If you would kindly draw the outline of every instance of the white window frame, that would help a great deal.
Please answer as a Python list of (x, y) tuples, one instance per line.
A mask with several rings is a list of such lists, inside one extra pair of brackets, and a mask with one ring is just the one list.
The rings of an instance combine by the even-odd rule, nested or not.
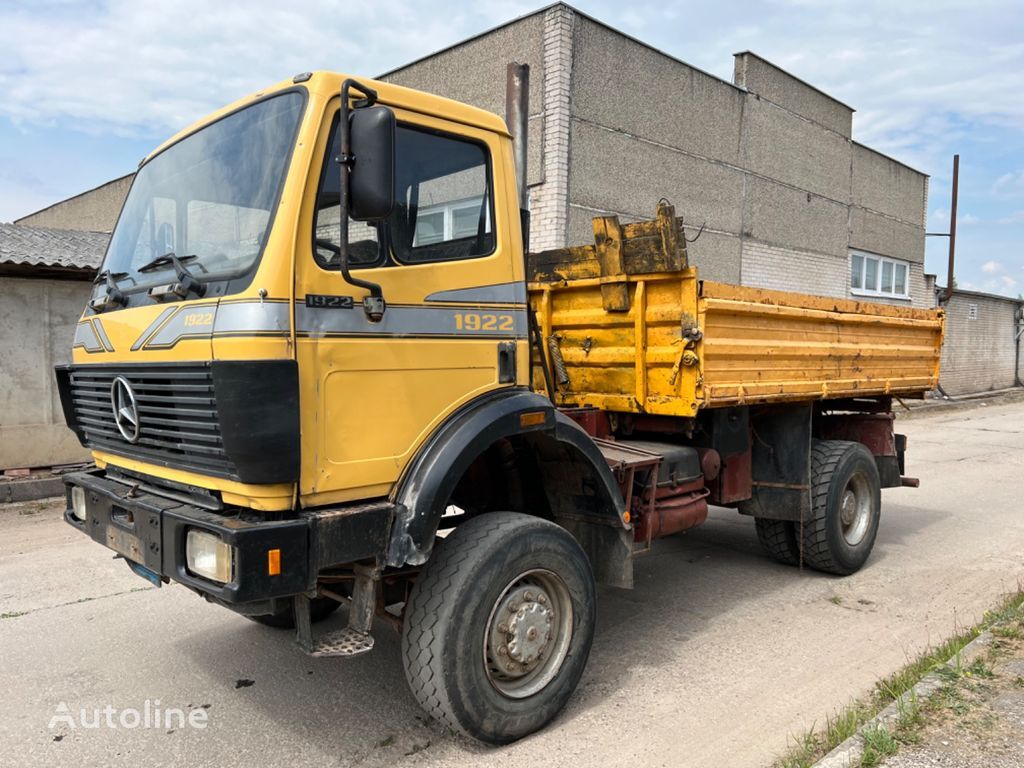
[[(423, 207), (419, 211), (417, 215), (422, 216), (437, 213), (443, 213), (443, 240), (438, 242), (446, 242), (454, 239), (454, 212), (470, 208), (478, 212), (485, 196), (475, 196), (475, 197), (441, 203)], [(489, 232), (490, 226), (490, 211), (488, 206), (485, 212), (485, 227)], [(421, 244), (417, 242), (417, 238), (414, 233), (413, 247), (416, 247)]]
[[(903, 260), (894, 259), (863, 251), (851, 250), (849, 259), (850, 293), (855, 296), (876, 297), (911, 301), (910, 289), (911, 269), (911, 263)], [(876, 288), (854, 287), (852, 283), (852, 266), (854, 257), (862, 258), (861, 279), (862, 286), (865, 281), (868, 259), (877, 262), (876, 281)], [(893, 291), (887, 291), (881, 290), (883, 268), (886, 263), (892, 265), (893, 275)], [(905, 270), (904, 293), (895, 293), (895, 275), (897, 266), (903, 266)]]

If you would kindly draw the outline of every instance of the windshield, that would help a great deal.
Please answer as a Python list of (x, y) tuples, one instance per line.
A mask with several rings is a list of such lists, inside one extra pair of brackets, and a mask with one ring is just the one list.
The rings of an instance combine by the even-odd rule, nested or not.
[(228, 280), (248, 273), (264, 248), (304, 104), (301, 92), (288, 92), (248, 106), (194, 133), (160, 153), (138, 171), (113, 234), (103, 268), (114, 277), (126, 293), (165, 281), (175, 268), (169, 258), (154, 266), (151, 262), (171, 252), (186, 261), (188, 271), (203, 283)]

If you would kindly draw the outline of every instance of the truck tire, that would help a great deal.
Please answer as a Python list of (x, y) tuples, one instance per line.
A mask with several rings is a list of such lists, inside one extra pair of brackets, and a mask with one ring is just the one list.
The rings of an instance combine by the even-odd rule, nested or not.
[(838, 575), (848, 575), (860, 569), (870, 555), (878, 530), (880, 515), (880, 480), (874, 457), (862, 443), (844, 441), (815, 441), (811, 451), (812, 516), (803, 526), (803, 561), (817, 570)]
[(510, 512), (496, 512), (469, 519), (438, 544), (410, 594), (402, 639), (403, 666), (411, 691), (422, 707), (438, 721), (464, 734), (491, 744), (509, 743), (543, 727), (559, 713), (575, 689), (588, 658), (595, 627), (595, 587), (590, 565), (583, 550), (567, 531), (543, 519)]
[(781, 563), (795, 566), (800, 564), (800, 551), (796, 524), (791, 521), (760, 518), (755, 518), (755, 525), (758, 538), (762, 546), (772, 558)]
[[(295, 629), (295, 623), (292, 599), (278, 601), (280, 606), (273, 614), (253, 615), (247, 615), (246, 617), (257, 623), (276, 628), (285, 629)], [(340, 603), (329, 598), (318, 597), (311, 600), (310, 613), (311, 622), (315, 623), (325, 619), (340, 607)]]

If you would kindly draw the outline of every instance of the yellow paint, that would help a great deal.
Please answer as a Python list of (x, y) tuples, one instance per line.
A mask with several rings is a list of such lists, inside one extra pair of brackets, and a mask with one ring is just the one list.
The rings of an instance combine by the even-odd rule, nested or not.
[[(603, 277), (530, 284), (531, 299), (546, 337), (555, 334), (569, 373), (570, 385), (558, 394), (558, 404), (596, 407), (613, 411), (692, 417), (698, 409), (731, 405), (889, 394), (915, 396), (937, 385), (944, 312), (741, 287), (698, 280), (696, 268), (674, 273), (620, 276), (629, 283), (633, 298), (628, 314), (604, 311), (600, 290)], [(703, 338), (695, 344), (685, 345), (681, 330), (689, 324), (698, 327)], [(543, 387), (540, 371), (535, 371), (534, 386)]]
[[(300, 500), (305, 504), (330, 503), (387, 494), (423, 441), (461, 404), (499, 386), (497, 379), (497, 342), (488, 338), (341, 338), (297, 339), (303, 443)], [(449, 262), (360, 269), (357, 276), (380, 284), (389, 305), (422, 305), (429, 294), (525, 279), (518, 220), (511, 143), (497, 117), (480, 118), (479, 110), (463, 107), (448, 113), (453, 119), (435, 118), (456, 104), (399, 88), (396, 92), (420, 105), (420, 111), (402, 107), (396, 97), (389, 97), (399, 122), (475, 139), (488, 147), (494, 162), (496, 250), (490, 256)], [(346, 284), (336, 271), (325, 271), (315, 263), (309, 237), (296, 237), (296, 296), (312, 293), (355, 294), (357, 304), (365, 293)], [(318, 179), (314, 173), (305, 190), (297, 231), (310, 232), (313, 224)], [(340, 103), (335, 97), (324, 111), (312, 167), (319, 168), (328, 143), (330, 122)], [(527, 383), (527, 351), (523, 342), (519, 352), (519, 381)]]
[(293, 499), (293, 487), (289, 484), (272, 484), (268, 485), (246, 484), (231, 480), (210, 477), (194, 472), (169, 468), (152, 464), (103, 451), (92, 451), (97, 465), (103, 468), (109, 465), (117, 466), (136, 472), (176, 482), (220, 491), (225, 503), (250, 507), (254, 509), (266, 511), (279, 511), (291, 508)]

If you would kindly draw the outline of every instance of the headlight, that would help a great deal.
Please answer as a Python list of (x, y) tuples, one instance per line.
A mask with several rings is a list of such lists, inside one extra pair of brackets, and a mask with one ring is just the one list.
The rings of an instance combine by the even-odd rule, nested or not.
[(87, 519), (87, 510), (85, 489), (78, 486), (72, 486), (71, 491), (71, 508), (72, 514), (77, 520), (84, 521)]
[(223, 541), (216, 535), (196, 529), (189, 529), (186, 538), (186, 561), (188, 570), (195, 575), (220, 583), (228, 583), (234, 580), (235, 548)]

